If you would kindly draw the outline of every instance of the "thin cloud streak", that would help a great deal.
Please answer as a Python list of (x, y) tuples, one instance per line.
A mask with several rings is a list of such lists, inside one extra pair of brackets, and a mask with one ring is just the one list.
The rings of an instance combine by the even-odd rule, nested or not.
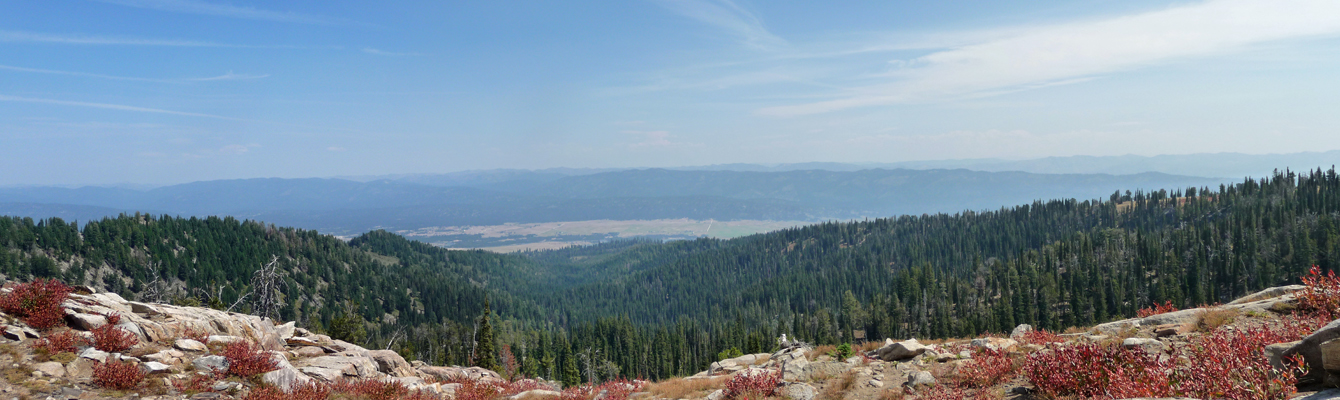
[(787, 42), (768, 31), (760, 19), (751, 12), (741, 7), (730, 0), (658, 0), (657, 3), (663, 7), (681, 15), (721, 29), (736, 35), (746, 45), (760, 49), (771, 49), (788, 46)]
[(203, 78), (195, 78), (185, 79), (188, 81), (218, 81), (241, 80), (253, 80), (265, 78), (271, 76), (268, 74), (257, 75), (237, 74), (231, 71), (219, 76)]
[(90, 73), (67, 71), (40, 69), (19, 67), (4, 65), (0, 65), (0, 70), (60, 75), (86, 77), (115, 80), (151, 82), (168, 83), (181, 83), (176, 81), (160, 79), (115, 76), (109, 75)]
[(1219, 55), (1242, 51), (1253, 45), (1274, 41), (1340, 35), (1340, 2), (1325, 0), (1213, 0), (1201, 3), (1105, 20), (1064, 24), (1020, 30), (1000, 38), (944, 50), (909, 60), (895, 60), (893, 69), (882, 75), (885, 83), (855, 88), (869, 94), (798, 105), (770, 107), (757, 110), (761, 115), (793, 116), (823, 113), (864, 106), (938, 101), (957, 98), (981, 96), (1082, 81), (1098, 75), (1140, 68), (1189, 58)]
[(322, 25), (333, 25), (345, 23), (341, 20), (312, 15), (265, 10), (249, 7), (241, 7), (225, 4), (218, 4), (195, 0), (93, 0), (99, 2), (131, 7), (179, 13), (216, 16), (265, 21)]
[(425, 55), (421, 53), (407, 52), (393, 52), (380, 50), (375, 48), (366, 47), (361, 49), (362, 52), (369, 54), (387, 56), (420, 56)]
[(240, 119), (208, 114), (184, 112), (160, 109), (114, 104), (71, 101), (13, 96), (0, 94), (0, 101), (31, 103), (84, 107), (148, 113), (153, 113), (206, 118), (245, 121)]
[(240, 48), (273, 49), (340, 49), (336, 46), (306, 47), (302, 46), (270, 45), (241, 45), (188, 40), (160, 39), (74, 35), (57, 35), (41, 33), (17, 31), (0, 31), (0, 42), (39, 43), (47, 43), (81, 45), (119, 45), (142, 46), (189, 47)]
[(0, 70), (70, 76), (84, 77), (114, 80), (167, 83), (178, 84), (195, 81), (251, 80), (264, 78), (269, 76), (268, 74), (262, 75), (254, 75), (236, 74), (231, 71), (221, 76), (201, 78), (167, 79), (163, 79), (119, 76), (100, 74), (71, 71), (53, 70), (0, 65)]

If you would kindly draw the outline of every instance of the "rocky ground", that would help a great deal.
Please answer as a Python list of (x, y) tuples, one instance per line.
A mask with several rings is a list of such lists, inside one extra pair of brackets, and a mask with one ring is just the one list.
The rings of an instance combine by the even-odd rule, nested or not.
[[(1296, 305), (1296, 292), (1305, 289), (1302, 285), (1268, 289), (1224, 305), (1175, 311), (1107, 323), (1065, 334), (1036, 333), (1029, 325), (1020, 325), (1007, 337), (983, 337), (924, 344), (914, 339), (900, 341), (888, 340), (880, 344), (865, 346), (874, 349), (843, 359), (836, 359), (803, 343), (788, 343), (773, 354), (751, 354), (714, 363), (710, 369), (688, 378), (649, 385), (647, 397), (656, 398), (701, 398), (716, 400), (726, 396), (725, 384), (736, 377), (780, 372), (783, 378), (778, 396), (797, 400), (828, 399), (913, 399), (917, 398), (1032, 399), (1050, 398), (1021, 376), (1007, 376), (1003, 381), (980, 385), (970, 381), (980, 376), (967, 371), (983, 355), (998, 354), (1017, 363), (1030, 355), (1081, 344), (1095, 344), (1124, 349), (1136, 349), (1167, 362), (1206, 362), (1202, 360), (1187, 360), (1178, 352), (1213, 331), (1249, 330), (1253, 328), (1278, 324)], [(1328, 388), (1340, 385), (1340, 339), (1340, 320), (1319, 329), (1299, 341), (1276, 344), (1257, 349), (1256, 355), (1283, 369), (1282, 358), (1299, 353), (1312, 368), (1297, 386), (1298, 392), (1285, 397), (1297, 399), (1340, 399), (1340, 390)], [(684, 386), (696, 389), (689, 393), (683, 393)], [(693, 385), (695, 380), (713, 383)]]
[[(11, 315), (0, 315), (0, 328), (4, 338), (0, 344), (0, 370), (5, 378), (0, 381), (0, 398), (75, 399), (138, 397), (146, 399), (220, 399), (238, 397), (250, 389), (264, 385), (287, 389), (310, 383), (368, 379), (399, 383), (406, 388), (449, 398), (460, 383), (440, 383), (449, 380), (502, 381), (497, 373), (479, 368), (441, 367), (409, 362), (393, 351), (368, 349), (295, 327), (293, 322), (277, 325), (256, 316), (208, 309), (128, 301), (113, 293), (95, 293), (84, 287), (64, 301), (65, 319), (75, 336), (88, 344), (93, 338), (92, 331), (109, 323), (107, 315), (120, 316), (116, 326), (133, 335), (137, 344), (122, 353), (110, 353), (85, 345), (73, 353), (53, 354), (33, 348), (44, 335)], [(255, 344), (275, 361), (278, 369), (247, 379), (228, 375), (229, 359), (220, 354), (230, 343), (247, 342)], [(119, 391), (104, 389), (93, 383), (95, 365), (116, 361), (137, 365), (146, 375), (144, 383), (134, 389)]]
[[(105, 398), (179, 399), (244, 399), (265, 387), (289, 392), (317, 384), (357, 381), (387, 382), (430, 398), (470, 400), (561, 398), (565, 400), (680, 399), (718, 400), (741, 397), (738, 384), (760, 382), (777, 391), (761, 395), (795, 400), (878, 399), (1021, 399), (1048, 398), (1020, 372), (1006, 372), (1032, 356), (1090, 344), (1128, 350), (1172, 364), (1206, 362), (1186, 359), (1189, 349), (1212, 335), (1286, 324), (1303, 286), (1272, 288), (1224, 305), (1158, 313), (1053, 335), (1022, 324), (1009, 335), (922, 343), (915, 339), (868, 344), (842, 359), (832, 346), (817, 348), (801, 342), (782, 342), (777, 352), (746, 355), (721, 361), (693, 376), (652, 383), (632, 382), (609, 387), (562, 392), (554, 382), (534, 381), (507, 383), (495, 372), (478, 368), (442, 367), (407, 361), (394, 351), (369, 349), (294, 327), (292, 322), (277, 325), (259, 317), (210, 309), (128, 301), (112, 293), (96, 293), (82, 287), (62, 303), (66, 328), (38, 330), (9, 314), (0, 314), (0, 399), (82, 399)], [(1253, 350), (1254, 357), (1267, 359), (1282, 371), (1291, 356), (1298, 355), (1310, 367), (1297, 384), (1300, 393), (1284, 397), (1314, 399), (1340, 399), (1340, 391), (1327, 388), (1340, 386), (1340, 323), (1340, 319), (1320, 328), (1309, 328), (1298, 341), (1272, 344)], [(264, 357), (274, 361), (274, 370), (246, 377), (230, 373), (231, 344), (253, 343)], [(146, 376), (140, 385), (115, 391), (96, 379), (94, 370), (111, 362), (133, 365)], [(135, 345), (121, 352), (103, 352), (87, 344), (110, 325), (134, 336)], [(59, 332), (70, 332), (80, 344), (71, 352), (46, 352), (42, 344), (55, 340)], [(488, 388), (499, 393), (478, 391), (478, 384), (498, 384)], [(8, 294), (14, 285), (8, 283), (0, 295)], [(505, 392), (500, 387), (523, 388)]]

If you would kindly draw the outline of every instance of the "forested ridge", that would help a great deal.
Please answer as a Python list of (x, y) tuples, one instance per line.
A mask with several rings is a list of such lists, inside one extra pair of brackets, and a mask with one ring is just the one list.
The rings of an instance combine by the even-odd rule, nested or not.
[(476, 322), (487, 297), (496, 312), (494, 330), (525, 373), (559, 379), (599, 379), (613, 375), (661, 378), (698, 372), (725, 350), (766, 351), (781, 332), (819, 343), (848, 342), (854, 329), (874, 338), (943, 337), (1006, 331), (1023, 322), (1055, 331), (1133, 315), (1137, 309), (1168, 300), (1181, 307), (1227, 301), (1257, 289), (1292, 282), (1314, 263), (1328, 270), (1340, 269), (1340, 179), (1334, 170), (1299, 173), (1287, 172), (1223, 187), (1146, 192), (1119, 192), (1104, 200), (1050, 200), (991, 211), (897, 217), (845, 223), (833, 222), (731, 240), (705, 239), (673, 242), (625, 241), (554, 251), (502, 255), (479, 251), (444, 250), (378, 230), (346, 242), (314, 232), (231, 219), (125, 216), (77, 225), (68, 221), (0, 218), (0, 272), (13, 279), (48, 276), (100, 286), (134, 298), (157, 279), (177, 283), (179, 299), (200, 299), (199, 287), (225, 307), (238, 298), (252, 272), (277, 254), (289, 276), (282, 316), (322, 330), (347, 321), (351, 305), (369, 330), (365, 341), (377, 347), (401, 337), (392, 347), (430, 363), (471, 364)]

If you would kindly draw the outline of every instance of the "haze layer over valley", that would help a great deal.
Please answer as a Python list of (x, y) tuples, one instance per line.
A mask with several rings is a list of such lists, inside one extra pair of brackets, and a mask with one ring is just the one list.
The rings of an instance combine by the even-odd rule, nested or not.
[[(1282, 156), (1249, 156), (1234, 153), (1152, 158), (1130, 157), (1071, 158), (1013, 161), (969, 160), (879, 165), (828, 163), (761, 165), (740, 164), (664, 169), (613, 169), (487, 170), (440, 174), (415, 174), (399, 176), (205, 181), (140, 190), (121, 187), (12, 187), (0, 189), (0, 213), (40, 218), (53, 216), (82, 221), (135, 212), (189, 216), (219, 215), (309, 229), (349, 237), (380, 228), (437, 245), (454, 248), (492, 248), (502, 251), (549, 248), (635, 237), (668, 240), (704, 237), (729, 238), (826, 221), (843, 221), (896, 216), (988, 210), (1056, 198), (1107, 199), (1117, 191), (1213, 187), (1242, 179), (1213, 176), (1243, 170), (1266, 176), (1262, 169)], [(1319, 168), (1340, 156), (1340, 152), (1296, 155), (1292, 167)], [(1156, 170), (1200, 170), (1211, 177), (1175, 175)], [(1201, 164), (1225, 166), (1221, 169), (1196, 167)], [(1092, 173), (1096, 171), (1130, 172), (1126, 174)], [(1036, 172), (1000, 171), (1018, 168)]]

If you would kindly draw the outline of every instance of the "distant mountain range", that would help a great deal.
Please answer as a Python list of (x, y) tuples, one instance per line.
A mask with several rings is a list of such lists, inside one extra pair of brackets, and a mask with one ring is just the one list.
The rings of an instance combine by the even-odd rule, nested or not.
[[(1320, 168), (1324, 170), (1340, 163), (1340, 150), (1335, 151), (1280, 154), (1207, 153), (1176, 155), (1139, 156), (1134, 155), (1112, 156), (1082, 156), (1052, 157), (1024, 160), (980, 159), (914, 161), (890, 163), (857, 163), (817, 162), (774, 164), (747, 164), (743, 163), (663, 168), (676, 171), (708, 171), (781, 172), (811, 170), (851, 172), (869, 169), (962, 169), (991, 172), (1007, 172), (1012, 171), (1045, 174), (1104, 174), (1123, 175), (1156, 172), (1174, 175), (1225, 178), (1235, 181), (1248, 176), (1259, 178), (1268, 177), (1275, 170), (1305, 171)], [(519, 181), (549, 182), (570, 176), (586, 175), (636, 169), (632, 168), (587, 168), (553, 168), (538, 170), (503, 169), (463, 171), (439, 174), (414, 174), (336, 177), (342, 179), (365, 182), (387, 180), (436, 186), (476, 186)]]
[(187, 216), (226, 215), (341, 234), (361, 233), (371, 229), (416, 229), (425, 227), (596, 220), (696, 219), (813, 221), (858, 219), (899, 215), (991, 209), (1043, 199), (1068, 198), (1106, 198), (1119, 188), (1153, 189), (1216, 186), (1225, 180), (1154, 173), (1123, 175), (1091, 174), (1047, 174), (954, 170), (867, 169), (855, 171), (797, 170), (772, 172), (644, 169), (581, 174), (537, 171), (497, 171), (468, 178), (458, 174), (448, 177), (412, 176), (363, 182), (340, 179), (260, 179), (204, 181), (144, 190), (90, 187), (77, 188), (37, 187), (0, 189), (0, 214), (86, 220), (136, 211)]

